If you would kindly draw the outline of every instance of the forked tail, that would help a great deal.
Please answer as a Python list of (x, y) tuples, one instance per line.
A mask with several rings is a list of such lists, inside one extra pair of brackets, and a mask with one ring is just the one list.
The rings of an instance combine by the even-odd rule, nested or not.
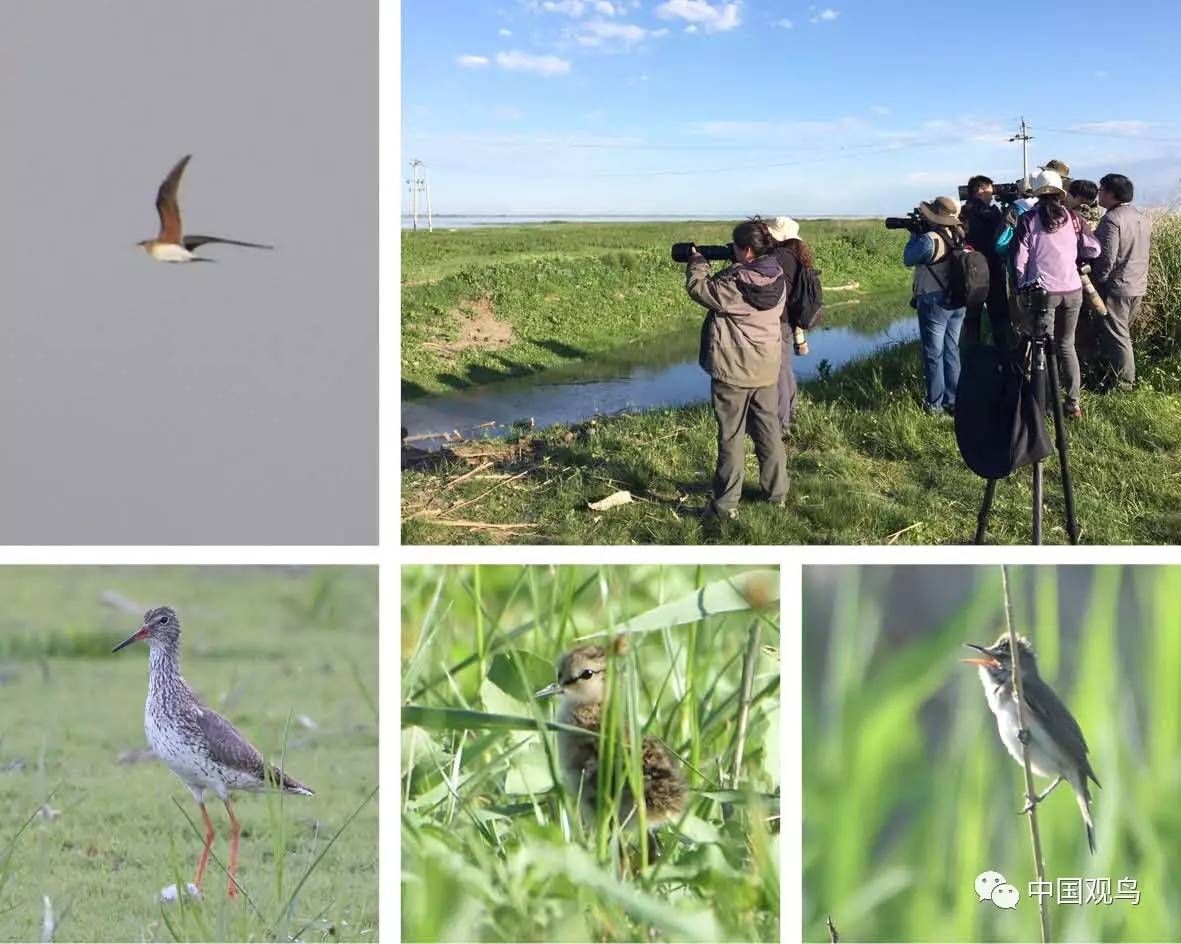
[(1090, 810), (1091, 796), (1085, 775), (1082, 777), (1081, 790), (1075, 790), (1076, 799), (1085, 825), (1088, 844), (1092, 855), (1096, 852), (1095, 832)]

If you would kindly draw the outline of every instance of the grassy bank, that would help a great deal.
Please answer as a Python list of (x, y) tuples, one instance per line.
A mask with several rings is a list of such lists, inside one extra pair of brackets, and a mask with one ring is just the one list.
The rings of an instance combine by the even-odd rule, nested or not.
[[(402, 940), (416, 941), (779, 941), (779, 686), (778, 571), (714, 567), (448, 567), (405, 567), (402, 588)], [(584, 817), (558, 774), (554, 736), (541, 727), (553, 717), (554, 706), (531, 695), (555, 680), (555, 661), (575, 644), (606, 644), (608, 633), (628, 645), (612, 646), (606, 673), (608, 710), (598, 755), (639, 776), (639, 758), (625, 744), (656, 736), (685, 775), (688, 791), (683, 815), (659, 828), (660, 857), (644, 864), (634, 828), (619, 829), (610, 816)]]
[[(702, 311), (684, 292), (684, 267), (669, 260), (669, 245), (691, 238), (702, 244), (729, 242), (732, 223), (689, 222), (629, 224), (557, 224), (402, 235), (402, 395), (412, 397), (487, 383), (613, 350), (680, 328), (697, 331)], [(897, 290), (907, 285), (907, 275), (898, 263), (906, 234), (884, 230), (879, 221), (805, 221), (800, 235), (813, 247), (827, 286), (858, 281), (864, 291)], [(856, 315), (855, 309), (833, 308), (828, 323), (837, 324)]]
[[(788, 449), (792, 484), (786, 509), (774, 509), (757, 500), (754, 454), (748, 455), (748, 487), (738, 519), (716, 528), (704, 526), (699, 516), (707, 501), (715, 457), (715, 425), (707, 406), (645, 412), (564, 429), (554, 428), (518, 441), (475, 445), (403, 472), (403, 537), (407, 543), (528, 542), (593, 543), (960, 543), (972, 540), (983, 483), (961, 462), (950, 420), (928, 417), (921, 408), (923, 378), (916, 344), (887, 349), (836, 374), (806, 385)], [(1069, 429), (1076, 507), (1084, 543), (1181, 543), (1181, 225), (1174, 215), (1156, 219), (1150, 293), (1142, 322), (1135, 328), (1140, 383), (1135, 391), (1101, 394), (1083, 390), (1084, 420)], [(1030, 474), (1025, 470), (999, 486), (990, 529), (992, 542), (1025, 543), (1030, 534)], [(1057, 460), (1047, 461), (1046, 541), (1065, 542)], [(637, 501), (603, 512), (592, 512), (587, 506), (618, 490), (629, 490)]]
[[(141, 941), (180, 940), (375, 940), (379, 937), (377, 874), (377, 689), (376, 573), (374, 569), (80, 568), (0, 567), (0, 769), (0, 940)], [(147, 684), (147, 648), (141, 643), (113, 655), (110, 649), (139, 627), (144, 606), (174, 605), (183, 621), (182, 666), (186, 680), (268, 756), (285, 754), (287, 769), (317, 792), (312, 798), (239, 795), (234, 807), (243, 826), (238, 874), (244, 894), (232, 903), (225, 894), (230, 831), (224, 806), (213, 796), (206, 800), (216, 833), (202, 901), (161, 904), (162, 887), (191, 881), (202, 844), (199, 809), (180, 779), (144, 751), (144, 706)], [(55, 931), (42, 938), (47, 898)]]

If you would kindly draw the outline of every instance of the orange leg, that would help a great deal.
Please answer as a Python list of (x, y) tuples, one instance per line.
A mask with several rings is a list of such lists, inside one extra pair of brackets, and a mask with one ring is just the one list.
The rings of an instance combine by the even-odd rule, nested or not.
[(236, 898), (238, 889), (235, 876), (237, 865), (240, 831), (240, 824), (235, 817), (231, 802), (226, 798), (225, 805), (231, 824), (231, 847), (228, 871), (228, 881), (227, 894), (231, 899)]
[(200, 890), (203, 877), (214, 836), (213, 825), (203, 801), (199, 805), (206, 829), (203, 849), (199, 859), (194, 885)]

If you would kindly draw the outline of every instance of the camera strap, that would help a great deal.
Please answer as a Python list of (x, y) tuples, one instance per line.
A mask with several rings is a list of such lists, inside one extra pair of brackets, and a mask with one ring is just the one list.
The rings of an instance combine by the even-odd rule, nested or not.
[[(956, 248), (954, 240), (948, 235), (946, 235), (938, 230), (932, 229), (932, 234), (937, 238), (942, 238), (947, 244), (947, 253), (944, 258), (933, 264), (944, 264), (951, 261), (951, 253)], [(944, 282), (935, 272), (931, 263), (924, 263), (924, 266), (939, 285), (942, 291), (946, 294), (949, 290), (948, 286)]]

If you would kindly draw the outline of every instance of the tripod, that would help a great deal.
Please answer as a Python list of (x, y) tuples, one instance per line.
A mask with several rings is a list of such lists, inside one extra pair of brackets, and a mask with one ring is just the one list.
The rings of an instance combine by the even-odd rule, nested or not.
[[(1033, 310), (1033, 333), (1022, 333), (1024, 359), (1028, 364), (1039, 416), (1044, 416), (1047, 394), (1047, 381), (1055, 434), (1055, 441), (1060, 463), (1066, 528), (1071, 544), (1078, 545), (1079, 532), (1074, 510), (1073, 493), (1060, 392), (1057, 362), (1051, 350), (1052, 324), (1049, 318), (1048, 293), (1038, 285), (1027, 291)], [(1043, 459), (1032, 464), (1032, 545), (1042, 544), (1043, 489)], [(998, 479), (989, 478), (986, 483), (978, 518), (974, 544), (983, 545)]]

